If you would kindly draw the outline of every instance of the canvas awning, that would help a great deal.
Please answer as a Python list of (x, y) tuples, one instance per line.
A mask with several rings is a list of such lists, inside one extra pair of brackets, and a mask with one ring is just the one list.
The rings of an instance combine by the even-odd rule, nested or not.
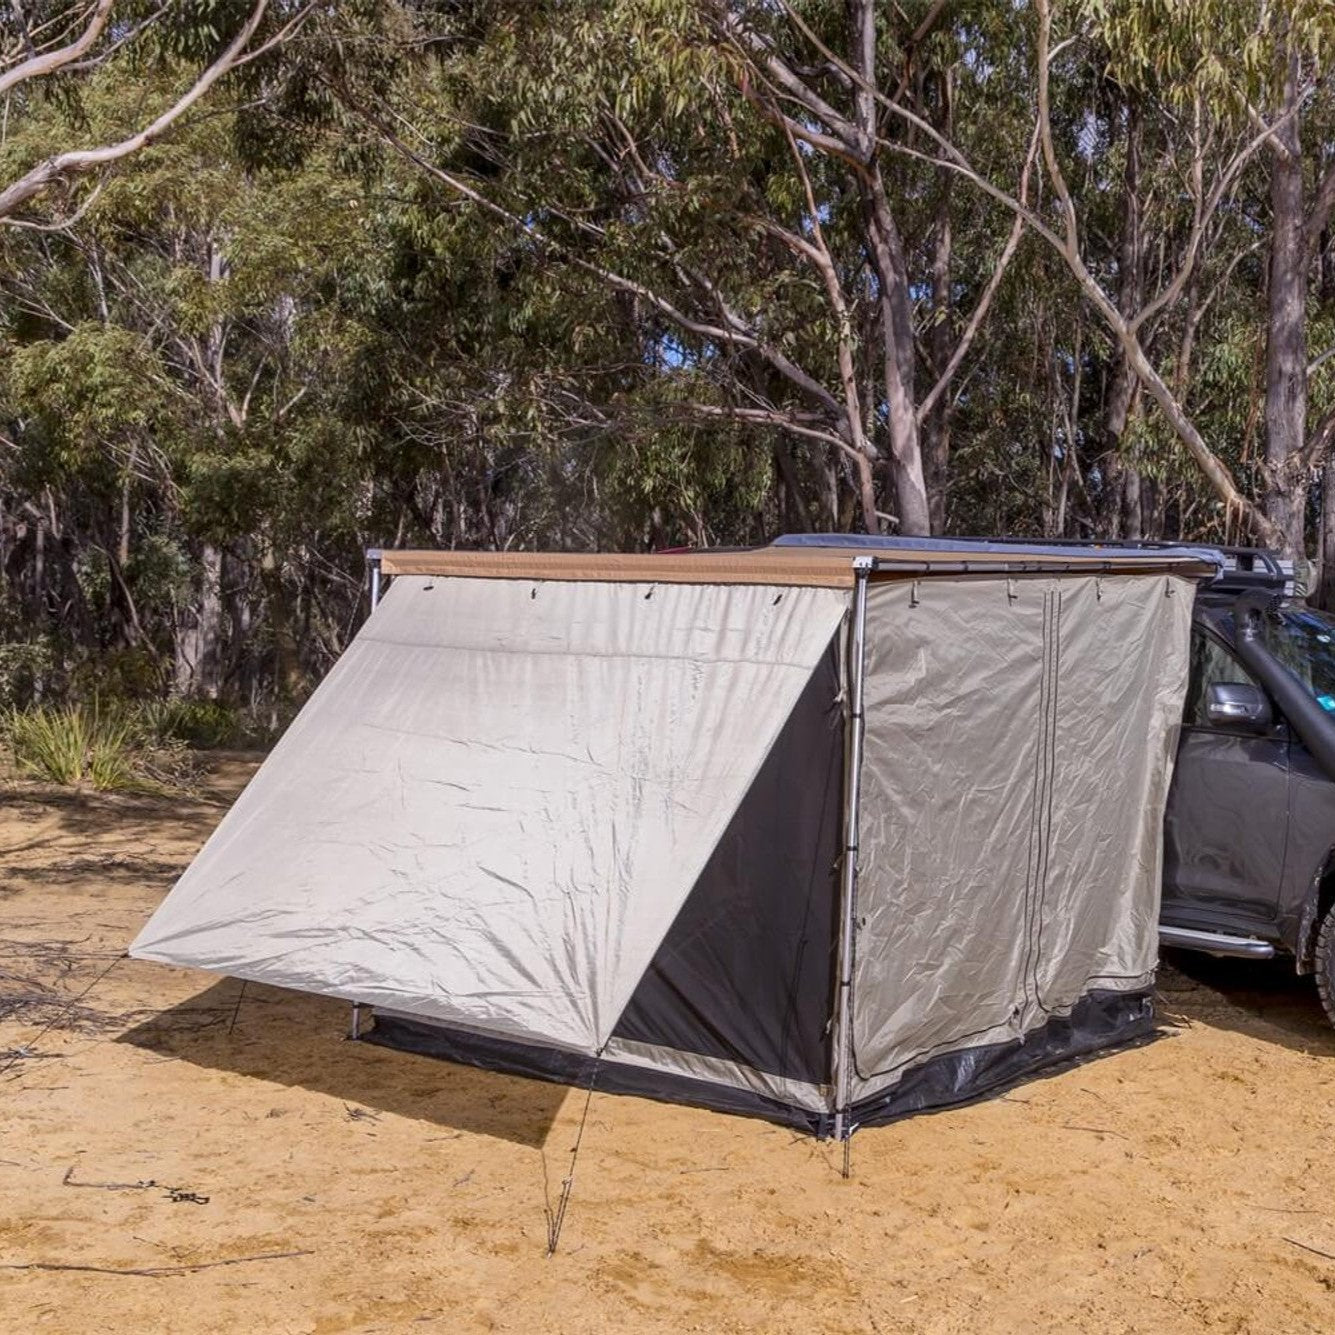
[(136, 955), (408, 1011), (471, 1029), (591, 1053), (600, 1050), (843, 618), (848, 598), (832, 588), (761, 585), (489, 581), (402, 575), (131, 949)]
[(380, 552), (378, 574), (394, 576), (382, 602), (131, 948), (132, 955), (345, 998), (377, 1009), (375, 1040), (508, 1069), (759, 1113), (823, 1134), (967, 1099), (1038, 1067), (1145, 1034), (1151, 1025), (1162, 820), (1185, 684), (1194, 584), (1218, 569), (1207, 552), (953, 548), (937, 539), (931, 548), (782, 549), (650, 556)]
[(850, 546), (836, 548), (777, 546), (741, 550), (632, 554), (495, 552), (418, 550), (386, 550), (372, 554), (386, 576), (409, 574), (493, 579), (623, 582), (745, 584), (852, 589), (855, 578), (854, 560), (861, 555), (875, 561), (874, 579), (885, 580), (931, 576), (1059, 573), (1130, 574), (1172, 573), (1187, 578), (1210, 578), (1218, 568), (1195, 553), (1163, 549), (1033, 550), (1015, 548), (984, 550), (971, 546), (895, 550), (872, 545)]

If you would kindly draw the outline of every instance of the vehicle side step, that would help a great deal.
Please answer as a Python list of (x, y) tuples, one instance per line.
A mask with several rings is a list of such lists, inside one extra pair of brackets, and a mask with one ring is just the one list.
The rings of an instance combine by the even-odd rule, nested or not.
[(1242, 957), (1256, 959), (1267, 959), (1275, 957), (1275, 947), (1270, 943), (1256, 938), (1236, 936), (1200, 930), (1161, 925), (1159, 929), (1160, 945), (1205, 952), (1217, 956)]

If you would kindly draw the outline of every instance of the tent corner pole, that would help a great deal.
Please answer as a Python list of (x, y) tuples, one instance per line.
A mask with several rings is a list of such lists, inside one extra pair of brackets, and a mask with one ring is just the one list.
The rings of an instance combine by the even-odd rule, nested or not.
[[(369, 592), (370, 612), (374, 613), (379, 603), (382, 591), (382, 550), (378, 548), (368, 548), (365, 553), (369, 576)], [(361, 1005), (355, 1001), (352, 1006), (349, 1030), (349, 1039), (356, 1041), (361, 1038)]]
[(366, 559), (369, 573), (370, 593), (370, 612), (375, 611), (381, 596), (382, 588), (382, 550), (377, 548), (369, 548), (366, 552)]
[(844, 801), (840, 896), (840, 920), (834, 1051), (835, 1100), (834, 1139), (845, 1141), (844, 1176), (849, 1173), (848, 1142), (852, 1134), (851, 1107), (852, 1020), (851, 999), (854, 948), (860, 817), (860, 800), (864, 721), (865, 644), (868, 588), (876, 558), (857, 557), (853, 564), (855, 578), (848, 668), (849, 688), (849, 726)]

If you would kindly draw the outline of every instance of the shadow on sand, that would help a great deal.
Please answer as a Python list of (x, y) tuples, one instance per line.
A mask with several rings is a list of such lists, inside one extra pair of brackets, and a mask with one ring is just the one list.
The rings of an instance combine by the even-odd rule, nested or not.
[(542, 1147), (570, 1090), (564, 1086), (495, 1073), (346, 1039), (350, 1007), (334, 1000), (257, 984), (223, 979), (185, 1002), (169, 1008), (122, 1034), (117, 1040), (165, 1057), (286, 1087), (298, 1087), (340, 1099), (354, 1116), (357, 1109), (382, 1112), (535, 1148)]
[(1255, 961), (1213, 957), (1199, 953), (1165, 950), (1159, 980), (1161, 1016), (1169, 1020), (1174, 1015), (1271, 1042), (1312, 1055), (1335, 1056), (1335, 1029), (1325, 1017), (1312, 978), (1296, 976), (1292, 960)]

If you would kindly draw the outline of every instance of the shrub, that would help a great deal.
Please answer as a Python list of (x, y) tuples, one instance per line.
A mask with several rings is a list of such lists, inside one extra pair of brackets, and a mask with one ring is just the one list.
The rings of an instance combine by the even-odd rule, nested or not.
[(26, 703), (32, 699), (44, 688), (49, 688), (56, 671), (55, 656), (51, 645), (44, 641), (0, 642), (0, 709), (9, 709)]
[(163, 742), (154, 737), (137, 712), (93, 704), (11, 710), (4, 725), (8, 743), (19, 770), (33, 777), (65, 786), (87, 785), (102, 791), (131, 791), (150, 792), (189, 786), (195, 775), (184, 744)]
[(218, 701), (201, 698), (175, 698), (148, 702), (140, 707), (140, 716), (146, 728), (157, 741), (166, 744), (177, 742), (198, 749), (216, 749), (236, 745), (245, 740), (246, 730), (244, 722), (235, 709)]
[(6, 733), (16, 764), (24, 772), (57, 784), (70, 785), (79, 783), (84, 776), (89, 750), (88, 718), (83, 710), (70, 706), (61, 709), (36, 708), (25, 711), (12, 710), (7, 720)]

